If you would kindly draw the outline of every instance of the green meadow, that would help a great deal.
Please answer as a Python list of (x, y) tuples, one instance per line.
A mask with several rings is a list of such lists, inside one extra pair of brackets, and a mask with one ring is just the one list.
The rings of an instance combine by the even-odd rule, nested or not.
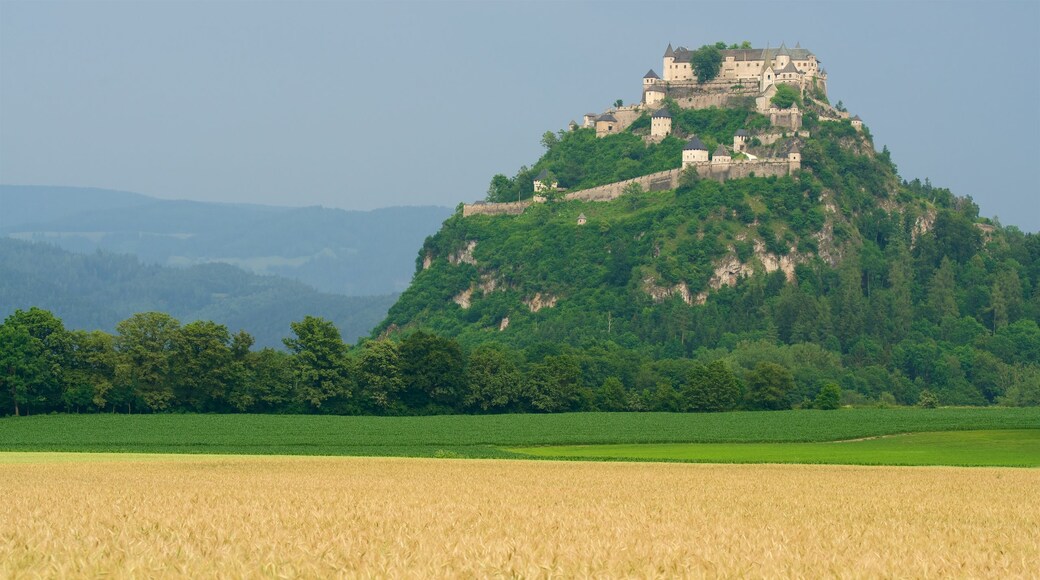
[(1040, 467), (1040, 429), (1015, 430), (950, 431), (913, 433), (847, 441), (823, 442), (618, 444), (579, 446), (557, 446), (514, 448), (509, 451), (538, 457), (562, 459), (671, 461), (716, 463), (796, 463), (819, 464), (987, 466)]
[[(649, 413), (596, 413), (406, 417), (349, 417), (345, 416), (174, 414), (144, 415), (48, 415), (0, 418), (0, 452), (27, 452), (306, 455), (341, 455), (496, 458), (558, 458), (733, 462), (778, 462), (951, 465), (1039, 465), (1040, 408), (942, 408), (938, 409), (847, 409), (832, 411), (737, 412), (704, 414)], [(910, 433), (914, 436), (883, 437)]]

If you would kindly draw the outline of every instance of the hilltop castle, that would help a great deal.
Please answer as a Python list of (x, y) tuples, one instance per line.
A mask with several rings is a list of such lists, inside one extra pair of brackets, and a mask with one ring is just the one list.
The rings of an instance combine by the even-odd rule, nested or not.
[[(645, 191), (672, 189), (678, 186), (681, 172), (694, 170), (700, 177), (717, 180), (790, 175), (801, 169), (800, 140), (809, 137), (808, 131), (802, 129), (802, 111), (796, 102), (783, 109), (772, 102), (780, 85), (794, 87), (819, 121), (842, 122), (848, 119), (857, 131), (863, 131), (863, 121), (829, 105), (826, 98), (827, 74), (814, 54), (798, 45), (789, 50), (784, 43), (778, 48), (742, 48), (720, 49), (721, 59), (718, 75), (701, 83), (692, 60), (696, 52), (684, 47), (674, 48), (670, 43), (664, 52), (661, 76), (652, 69), (642, 78), (642, 102), (627, 106), (617, 105), (601, 114), (585, 113), (581, 127), (593, 128), (598, 138), (626, 131), (637, 119), (649, 117), (649, 127), (635, 130), (647, 143), (658, 142), (673, 134), (673, 114), (677, 109), (736, 108), (751, 108), (769, 119), (769, 127), (751, 132), (742, 128), (733, 135), (731, 149), (719, 143), (712, 154), (697, 135), (686, 134), (680, 167), (601, 186), (566, 192), (545, 169), (534, 179), (534, 196), (528, 201), (464, 204), (463, 215), (519, 214), (532, 203), (544, 203), (554, 195), (566, 200), (607, 201), (624, 195), (633, 184)], [(580, 126), (572, 120), (570, 130), (577, 130)]]

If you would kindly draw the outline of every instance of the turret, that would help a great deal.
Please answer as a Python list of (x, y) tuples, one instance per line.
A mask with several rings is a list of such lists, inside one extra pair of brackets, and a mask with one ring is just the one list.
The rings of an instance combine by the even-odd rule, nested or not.
[(745, 151), (750, 137), (747, 131), (743, 129), (740, 129), (734, 134), (732, 150), (736, 152), (741, 152)]
[(776, 70), (780, 70), (786, 67), (791, 61), (791, 54), (783, 42), (777, 51), (774, 60), (774, 66)]
[(643, 86), (644, 90), (650, 86), (656, 83), (660, 78), (651, 68), (643, 79)]
[(854, 128), (858, 131), (862, 131), (863, 127), (863, 123), (860, 117), (858, 115), (851, 117), (851, 123)]
[(693, 136), (690, 140), (684, 147), (682, 154), (682, 167), (685, 168), (691, 164), (704, 163), (709, 161), (709, 157), (707, 148), (701, 140), (697, 136)]
[(789, 173), (793, 173), (800, 170), (801, 159), (800, 150), (797, 143), (793, 143), (789, 149), (787, 156), (789, 167)]
[(675, 59), (675, 54), (671, 44), (669, 43), (663, 57), (663, 80), (668, 81), (674, 79), (674, 71), (673, 71)]
[(658, 138), (662, 138), (670, 134), (672, 129), (672, 117), (668, 108), (661, 108), (653, 113), (651, 117), (651, 137)]
[(662, 84), (654, 83), (645, 89), (644, 94), (644, 103), (648, 105), (653, 105), (662, 101), (663, 101), (666, 95), (666, 91)]
[(597, 137), (602, 137), (614, 133), (618, 123), (617, 119), (609, 113), (598, 116), (595, 123), (596, 133)]
[(718, 164), (727, 164), (731, 163), (732, 159), (729, 152), (722, 144), (719, 144), (712, 156), (711, 162), (713, 165)]
[(556, 190), (558, 187), (558, 182), (547, 170), (543, 169), (536, 177), (533, 183), (535, 193), (542, 193)]

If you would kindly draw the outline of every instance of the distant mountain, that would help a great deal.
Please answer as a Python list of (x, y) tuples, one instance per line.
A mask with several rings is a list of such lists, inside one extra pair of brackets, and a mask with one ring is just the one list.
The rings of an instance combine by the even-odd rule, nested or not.
[(356, 296), (387, 294), (404, 290), (411, 280), (418, 249), (451, 213), (451, 208), (431, 206), (389, 208), (371, 211), (349, 211), (319, 207), (294, 208), (244, 204), (224, 204), (188, 201), (160, 200), (133, 193), (84, 188), (0, 185), (0, 235), (24, 240), (44, 241), (74, 252), (89, 253), (98, 250), (134, 255), (148, 263), (172, 266), (184, 266), (220, 262), (232, 264), (257, 274), (273, 274), (298, 280), (325, 292)]
[(309, 315), (320, 316), (336, 322), (345, 340), (352, 342), (365, 335), (384, 317), (397, 295), (350, 297), (322, 293), (302, 283), (275, 276), (259, 276), (230, 265), (213, 263), (181, 268), (144, 264), (135, 257), (98, 251), (86, 255), (69, 252), (50, 245), (0, 238), (0, 319), (17, 310), (37, 306), (51, 311), (63, 320), (68, 328), (113, 331), (118, 322), (137, 312), (163, 311), (183, 321), (210, 320), (227, 325), (231, 331), (246, 330), (256, 338), (258, 346), (280, 346), (282, 338), (290, 335), (289, 323)]

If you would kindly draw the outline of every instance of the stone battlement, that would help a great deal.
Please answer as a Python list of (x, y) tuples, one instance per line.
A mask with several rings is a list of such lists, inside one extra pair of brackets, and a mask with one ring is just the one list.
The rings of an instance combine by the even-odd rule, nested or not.
[[(723, 163), (709, 161), (688, 164), (687, 167), (695, 169), (701, 178), (723, 181), (751, 177), (785, 176), (800, 168), (800, 164), (792, 163), (789, 159), (767, 158), (768, 159), (736, 160)], [(683, 169), (673, 169), (568, 193), (562, 199), (569, 201), (605, 202), (616, 199), (625, 194), (625, 190), (633, 184), (637, 184), (645, 191), (660, 191), (674, 189), (678, 186)], [(532, 200), (501, 203), (480, 202), (463, 205), (463, 217), (474, 215), (519, 215), (533, 203), (544, 203), (546, 198), (538, 196)]]

